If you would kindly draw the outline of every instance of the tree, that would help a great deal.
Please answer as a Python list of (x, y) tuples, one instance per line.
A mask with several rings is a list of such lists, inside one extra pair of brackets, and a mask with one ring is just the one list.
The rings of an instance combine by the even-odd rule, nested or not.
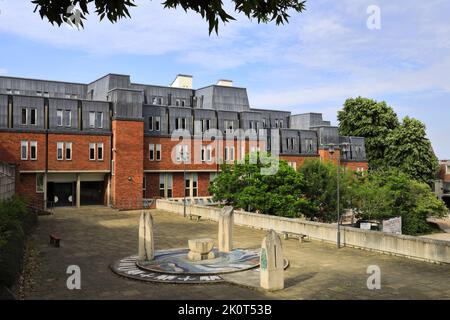
[[(337, 166), (330, 162), (323, 162), (319, 160), (307, 160), (302, 166), (299, 171), (304, 175), (305, 185), (305, 196), (313, 205), (309, 207), (309, 211), (305, 212), (305, 216), (312, 220), (317, 220), (327, 222), (337, 222)], [(358, 185), (357, 177), (352, 173), (341, 170), (339, 178), (340, 188), (340, 211), (342, 214), (345, 209), (353, 208), (355, 199), (354, 192)]]
[(433, 216), (440, 217), (445, 215), (447, 211), (444, 203), (433, 194), (430, 187), (425, 183), (412, 179), (405, 173), (395, 169), (374, 171), (370, 174), (358, 190), (360, 202), (358, 217), (365, 220), (381, 220), (399, 216), (402, 217), (402, 233), (411, 235), (424, 234), (432, 230), (426, 219)]
[(276, 173), (272, 175), (265, 175), (261, 174), (261, 168), (268, 165), (261, 163), (259, 156), (254, 157), (258, 159), (257, 163), (250, 163), (248, 154), (244, 163), (235, 163), (232, 167), (228, 165), (222, 165), (222, 171), (213, 181), (210, 185), (209, 190), (215, 201), (220, 201), (225, 204), (251, 211), (259, 211), (264, 214), (268, 214), (289, 217), (300, 217), (304, 211), (311, 210), (309, 201), (303, 196), (304, 182), (303, 175), (289, 166), (286, 161), (280, 161), (278, 169)]
[[(38, 11), (42, 19), (46, 17), (50, 23), (60, 25), (65, 21), (71, 17), (72, 13), (68, 8), (75, 6), (79, 7), (81, 13), (80, 17), (83, 21), (89, 13), (88, 5), (92, 4), (95, 8), (95, 12), (99, 16), (101, 20), (105, 18), (114, 23), (123, 18), (131, 17), (128, 9), (136, 6), (135, 0), (60, 0), (56, 1), (50, 0), (33, 0), (32, 3), (36, 5), (35, 12)], [(288, 23), (290, 17), (287, 11), (292, 10), (296, 12), (301, 12), (305, 10), (305, 1), (295, 0), (273, 0), (269, 1), (261, 0), (233, 0), (235, 12), (244, 14), (250, 19), (256, 19), (258, 23), (266, 23), (274, 20), (277, 25)], [(218, 34), (218, 28), (219, 20), (225, 23), (236, 19), (225, 10), (222, 0), (166, 0), (161, 4), (166, 8), (176, 8), (180, 7), (186, 11), (190, 10), (196, 12), (209, 23), (209, 34), (214, 30)]]
[(399, 122), (396, 114), (391, 107), (384, 102), (378, 102), (374, 100), (361, 97), (351, 98), (345, 101), (343, 110), (338, 112), (338, 117), (340, 134), (346, 136), (354, 136), (365, 137), (365, 142), (366, 152), (370, 168), (375, 169), (384, 165), (386, 148), (386, 137), (391, 131), (399, 126)]
[(440, 169), (438, 160), (433, 151), (430, 141), (426, 137), (426, 129), (424, 124), (418, 120), (413, 118), (405, 117), (401, 125), (390, 132), (386, 139), (386, 145), (385, 158), (386, 162), (389, 166), (398, 168), (415, 179), (424, 182), (429, 182), (435, 179)]

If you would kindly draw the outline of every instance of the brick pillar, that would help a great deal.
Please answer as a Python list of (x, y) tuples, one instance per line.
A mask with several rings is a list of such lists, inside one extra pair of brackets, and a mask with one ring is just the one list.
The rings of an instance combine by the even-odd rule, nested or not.
[(332, 161), (336, 166), (338, 163), (338, 157), (340, 157), (340, 151), (339, 149), (335, 149), (333, 155), (331, 155), (327, 149), (319, 149), (319, 151), (320, 159), (323, 161)]
[(112, 120), (113, 144), (114, 175), (111, 180), (112, 205), (116, 208), (121, 209), (138, 209), (142, 207), (143, 165), (144, 125), (144, 121), (128, 120)]

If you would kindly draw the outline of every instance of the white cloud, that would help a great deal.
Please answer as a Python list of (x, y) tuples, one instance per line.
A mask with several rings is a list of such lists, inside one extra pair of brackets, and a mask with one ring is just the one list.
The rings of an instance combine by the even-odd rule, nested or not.
[(6, 75), (7, 73), (7, 69), (3, 68), (0, 68), (0, 75)]

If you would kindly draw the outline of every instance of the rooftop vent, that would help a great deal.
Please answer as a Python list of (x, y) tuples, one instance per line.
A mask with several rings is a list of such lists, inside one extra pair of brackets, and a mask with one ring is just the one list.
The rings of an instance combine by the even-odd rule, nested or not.
[(233, 85), (233, 81), (231, 80), (219, 79), (221, 80), (218, 80), (216, 85), (223, 86), (232, 87)]
[(192, 89), (193, 85), (193, 77), (190, 75), (188, 75), (178, 74), (175, 79), (170, 86), (173, 87), (179, 88), (183, 88)]

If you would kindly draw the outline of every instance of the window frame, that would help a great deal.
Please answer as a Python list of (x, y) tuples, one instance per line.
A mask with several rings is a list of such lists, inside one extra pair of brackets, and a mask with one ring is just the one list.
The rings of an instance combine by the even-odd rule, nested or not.
[[(37, 155), (38, 149), (38, 142), (36, 141), (30, 141), (30, 160), (36, 161), (38, 157), (38, 153)], [(35, 157), (31, 156), (33, 155), (32, 150), (32, 148), (35, 148)]]
[(154, 161), (155, 159), (155, 144), (149, 144), (149, 159), (150, 161)]
[[(104, 159), (104, 143), (102, 142), (100, 142), (96, 144), (96, 148), (97, 156), (96, 154), (97, 160), (98, 161), (103, 161)], [(100, 156), (100, 152), (99, 152), (101, 149), (101, 158)]]
[[(28, 108), (24, 107), (22, 107), (21, 110), (21, 125), (24, 126), (28, 125)], [(23, 122), (24, 118), (24, 110), (25, 112), (25, 123)]]
[[(65, 160), (67, 160), (71, 161), (72, 159), (72, 142), (65, 142), (64, 144), (65, 156)], [(70, 152), (70, 157), (67, 157), (67, 153), (68, 149)]]
[(156, 161), (161, 161), (162, 155), (161, 144), (156, 144), (155, 147), (155, 157)]
[(64, 113), (62, 109), (57, 109), (56, 115), (56, 119), (57, 125), (58, 127), (62, 127), (64, 123)]
[[(95, 129), (96, 116), (96, 112), (94, 111), (89, 111), (89, 128), (93, 129), (94, 127)], [(92, 118), (93, 115), (93, 120)]]
[[(57, 142), (56, 151), (56, 155), (57, 161), (61, 161), (64, 160), (64, 142)], [(61, 150), (61, 157), (59, 157), (59, 150)]]
[[(89, 143), (89, 161), (95, 161), (96, 159), (96, 143)], [(94, 153), (93, 156), (94, 157), (91, 157), (92, 153), (91, 154), (92, 149)]]
[(64, 126), (69, 128), (72, 127), (72, 110), (68, 109), (67, 108), (64, 112), (65, 117), (64, 118), (65, 121)]
[[(30, 115), (29, 113), (30, 118), (29, 125), (37, 126), (38, 125), (37, 108), (30, 108)], [(32, 123), (32, 117), (33, 119), (32, 115), (34, 114), (34, 123)]]
[[(20, 156), (22, 161), (23, 160), (28, 160), (28, 141), (22, 140), (24, 141), (21, 141)], [(24, 146), (25, 148), (25, 155), (23, 154)]]
[[(44, 193), (45, 188), (44, 187), (45, 182), (44, 179), (44, 173), (36, 173), (35, 182), (35, 192), (38, 193)], [(39, 185), (41, 185), (38, 183), (39, 179), (38, 177), (42, 177), (42, 185), (40, 189)]]

